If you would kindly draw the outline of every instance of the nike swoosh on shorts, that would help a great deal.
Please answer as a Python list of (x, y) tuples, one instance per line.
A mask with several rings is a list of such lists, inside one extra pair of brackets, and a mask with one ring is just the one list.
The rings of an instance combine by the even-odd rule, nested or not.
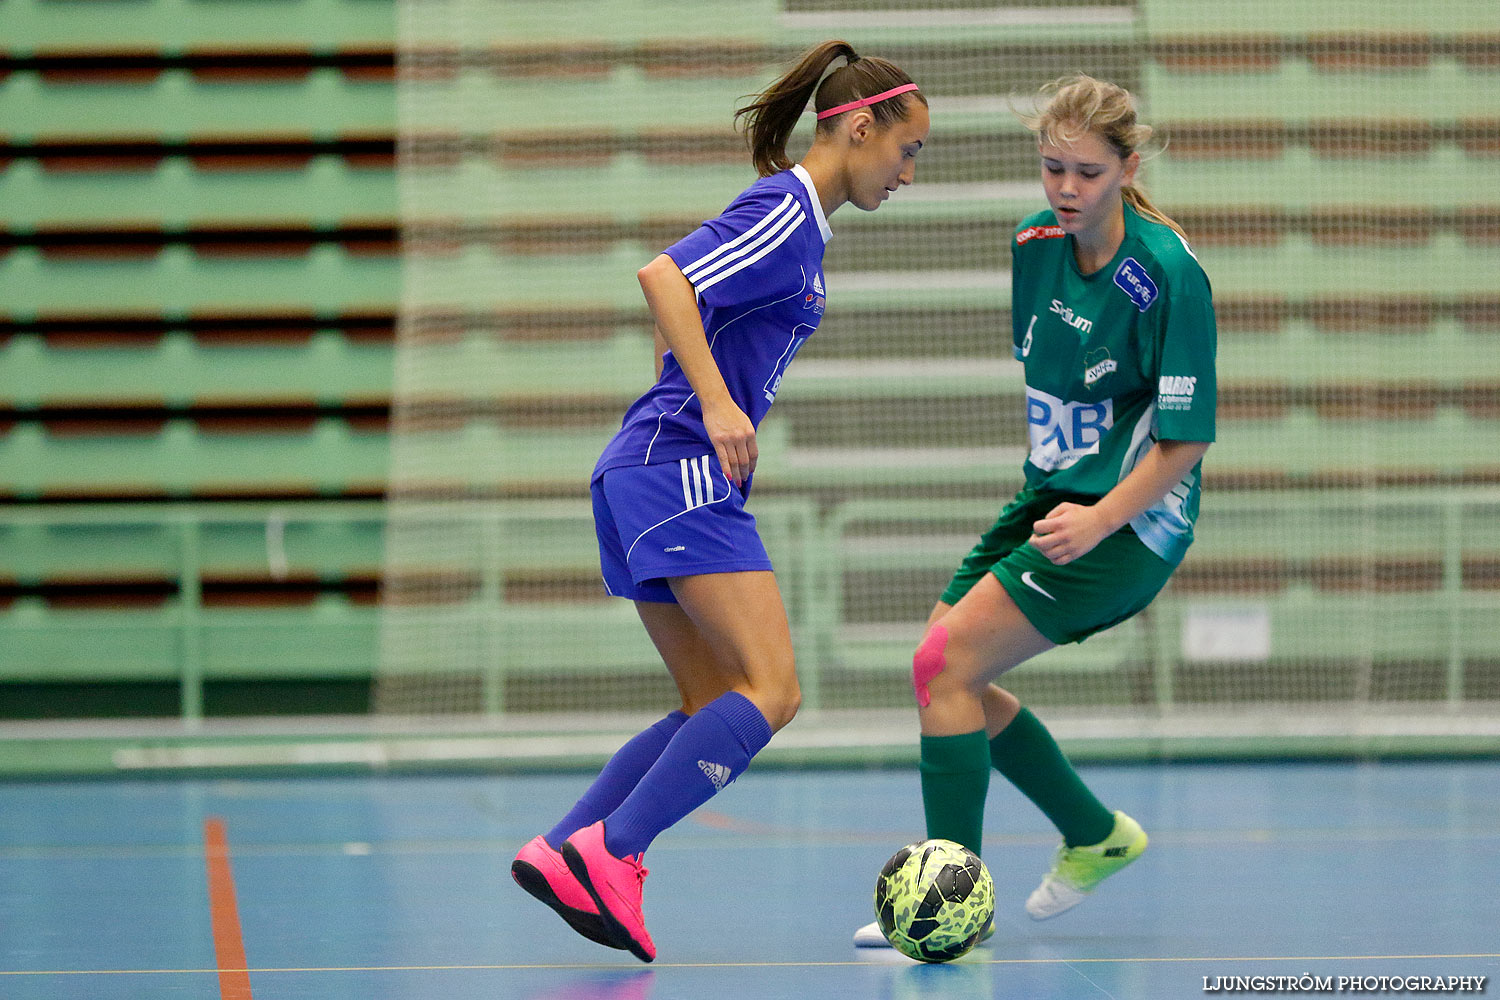
[(1022, 583), (1041, 594), (1045, 597), (1050, 600), (1056, 601), (1056, 598), (1051, 595), (1032, 579), (1033, 573), (1030, 571), (1026, 571), (1021, 574), (1021, 579)]

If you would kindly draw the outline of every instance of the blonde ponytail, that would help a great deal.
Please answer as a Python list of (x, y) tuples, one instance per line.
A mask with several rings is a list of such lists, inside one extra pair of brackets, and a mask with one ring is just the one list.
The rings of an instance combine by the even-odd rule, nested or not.
[(1143, 189), (1135, 185), (1127, 185), (1122, 188), (1122, 197), (1139, 215), (1169, 227), (1186, 241), (1187, 235), (1180, 225), (1155, 206)]

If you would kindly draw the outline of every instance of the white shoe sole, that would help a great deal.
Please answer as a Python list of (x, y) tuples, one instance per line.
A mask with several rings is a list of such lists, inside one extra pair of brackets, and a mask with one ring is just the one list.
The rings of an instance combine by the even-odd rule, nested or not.
[(1086, 898), (1087, 894), (1049, 879), (1029, 896), (1024, 908), (1033, 920), (1045, 920), (1059, 915), (1075, 907)]

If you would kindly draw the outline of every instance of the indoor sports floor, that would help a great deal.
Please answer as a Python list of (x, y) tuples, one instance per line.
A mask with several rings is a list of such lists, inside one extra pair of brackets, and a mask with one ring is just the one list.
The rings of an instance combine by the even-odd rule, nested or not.
[(660, 953), (651, 967), (583, 940), (511, 882), (507, 867), (516, 848), (563, 812), (588, 780), (583, 774), (25, 782), (0, 785), (0, 996), (8, 1000), (142, 998), (437, 998), (443, 1000), (736, 1000), (740, 998), (951, 998), (955, 1000), (1202, 997), (1249, 985), (1248, 977), (1326, 977), (1336, 996), (1342, 977), (1402, 977), (1407, 992), (1424, 977), (1487, 977), (1486, 993), (1500, 988), (1500, 761), (1102, 766), (1083, 770), (1103, 798), (1139, 818), (1153, 837), (1150, 851), (1076, 911), (1034, 924), (1021, 908), (1055, 846), (1044, 820), (1000, 779), (992, 786), (984, 854), (998, 885), (997, 933), (992, 941), (951, 966), (927, 966), (850, 945), (850, 932), (870, 918), (874, 875), (890, 852), (921, 833), (918, 781), (906, 771), (753, 769), (723, 795), (659, 839), (647, 856), (646, 914)]

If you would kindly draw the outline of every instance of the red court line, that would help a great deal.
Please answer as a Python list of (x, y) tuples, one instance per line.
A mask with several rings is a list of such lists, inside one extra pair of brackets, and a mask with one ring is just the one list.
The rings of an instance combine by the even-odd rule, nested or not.
[(253, 1000), (233, 880), (225, 823), (221, 818), (211, 817), (204, 821), (204, 845), (207, 869), (211, 919), (220, 987), (221, 1000)]

